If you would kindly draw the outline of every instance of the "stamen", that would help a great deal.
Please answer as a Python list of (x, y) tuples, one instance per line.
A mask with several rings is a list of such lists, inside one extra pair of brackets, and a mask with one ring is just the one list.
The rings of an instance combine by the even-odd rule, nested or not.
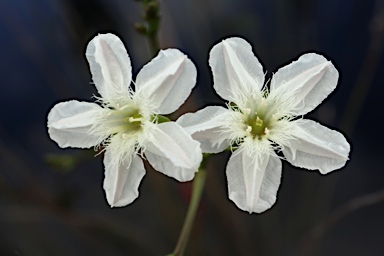
[(244, 114), (250, 115), (249, 114), (251, 113), (251, 109), (249, 108), (244, 108), (243, 110)]
[(130, 117), (128, 117), (124, 120), (127, 122), (133, 123), (134, 122), (140, 122), (144, 119), (142, 117), (138, 118)]
[(256, 119), (256, 123), (255, 121), (256, 126), (260, 126), (260, 128), (263, 124), (263, 120), (261, 119), (257, 116)]
[(252, 129), (252, 127), (251, 126), (247, 126), (246, 131), (247, 133), (251, 133)]

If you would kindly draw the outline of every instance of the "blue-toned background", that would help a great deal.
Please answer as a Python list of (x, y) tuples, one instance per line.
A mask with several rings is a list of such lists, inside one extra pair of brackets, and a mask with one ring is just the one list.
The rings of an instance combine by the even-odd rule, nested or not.
[[(224, 104), (212, 89), (212, 79), (208, 63), (208, 55), (212, 46), (224, 38), (232, 36), (241, 36), (249, 41), (269, 76), (281, 66), (290, 62), (305, 52), (315, 51), (323, 54), (335, 64), (341, 75), (338, 87), (322, 105), (307, 117), (344, 132), (352, 146), (351, 161), (341, 170), (322, 177), (319, 173), (295, 168), (284, 162), (282, 182), (276, 205), (270, 210), (260, 215), (240, 211), (227, 197), (225, 167), (229, 154), (223, 153), (213, 157), (208, 166), (208, 180), (186, 255), (383, 255), (384, 233), (384, 193), (363, 197), (384, 189), (384, 175), (381, 162), (383, 157), (383, 130), (382, 113), (384, 70), (383, 54), (384, 38), (384, 0), (322, 0), (262, 0), (258, 1), (198, 0), (194, 1), (161, 1), (162, 28), (159, 35), (161, 48), (176, 47), (189, 55), (198, 68), (198, 83), (190, 99), (174, 116), (212, 104)], [(91, 96), (96, 93), (84, 54), (87, 42), (98, 33), (111, 32), (118, 34), (124, 42), (130, 55), (135, 76), (140, 68), (152, 58), (146, 39), (133, 30), (133, 23), (141, 20), (142, 9), (140, 3), (131, 0), (1, 0), (0, 6), (0, 255), (165, 255), (174, 249), (188, 205), (191, 183), (181, 184), (149, 168), (140, 188), (140, 197), (132, 204), (124, 208), (110, 209), (106, 201), (102, 187), (103, 175), (102, 156), (94, 157), (92, 152), (59, 148), (47, 135), (46, 117), (53, 104), (70, 99), (92, 100)], [(64, 157), (68, 168), (57, 166), (57, 157)]]

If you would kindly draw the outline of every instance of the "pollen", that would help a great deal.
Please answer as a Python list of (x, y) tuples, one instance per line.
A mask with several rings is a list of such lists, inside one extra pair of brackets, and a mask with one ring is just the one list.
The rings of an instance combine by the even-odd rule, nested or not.
[(249, 115), (251, 113), (251, 109), (249, 108), (244, 108), (243, 111), (244, 114)]
[(144, 119), (140, 117), (135, 117), (137, 118), (130, 116), (132, 117), (127, 117), (126, 116), (125, 121), (129, 123), (138, 122), (140, 122)]
[(259, 118), (259, 116), (256, 117), (255, 125), (261, 127), (263, 124), (263, 120)]

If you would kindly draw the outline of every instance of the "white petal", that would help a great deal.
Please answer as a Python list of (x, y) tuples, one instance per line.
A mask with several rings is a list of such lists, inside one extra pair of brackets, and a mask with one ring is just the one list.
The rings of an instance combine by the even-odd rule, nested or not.
[(292, 106), (296, 115), (302, 115), (307, 113), (317, 107), (336, 87), (338, 79), (338, 72), (333, 64), (322, 56), (314, 53), (303, 54), (298, 60), (286, 66), (279, 69), (273, 76), (271, 82), (271, 94), (274, 93), (291, 97), (294, 101)]
[(148, 161), (152, 166), (154, 169), (160, 172), (181, 182), (184, 182), (189, 181), (193, 179), (195, 174), (198, 170), (198, 166), (197, 168), (186, 168), (176, 167), (172, 162), (172, 161), (165, 157), (154, 154), (149, 151), (145, 151), (145, 156)]
[(103, 109), (95, 103), (81, 102), (72, 99), (71, 101), (63, 102), (56, 104), (51, 110), (48, 115), (48, 132), (52, 140), (58, 143), (59, 146), (63, 148), (67, 147), (88, 148), (96, 145), (100, 142), (98, 136), (92, 136), (89, 131), (93, 124), (95, 116)]
[(322, 174), (326, 174), (332, 171), (343, 167), (348, 159), (348, 157), (350, 150), (350, 146), (343, 135), (320, 124), (311, 120), (298, 120), (295, 134), (293, 135), (294, 139), (289, 142), (289, 145), (284, 145), (283, 153), (287, 160), (293, 165), (311, 170), (318, 169)]
[(224, 99), (236, 102), (237, 93), (242, 93), (246, 95), (260, 90), (262, 88), (264, 81), (264, 75), (262, 66), (254, 54), (253, 54), (251, 45), (243, 39), (239, 38), (230, 38), (225, 40), (224, 40), (213, 47), (210, 53), (209, 64), (213, 72), (214, 86), (217, 93)]
[(106, 195), (107, 200), (111, 207), (118, 207), (125, 206), (133, 202), (139, 195), (138, 188), (142, 179), (145, 175), (145, 171), (143, 163), (141, 159), (136, 154), (132, 155), (128, 155), (121, 161), (115, 161), (117, 160), (112, 158), (117, 157), (107, 149), (104, 158), (105, 174), (104, 185), (103, 185)]
[[(144, 145), (145, 155), (149, 156), (149, 160), (155, 169), (180, 181), (186, 181), (191, 179), (191, 175), (196, 172), (202, 159), (202, 153), (200, 147), (200, 143), (192, 139), (192, 137), (180, 126), (174, 122), (167, 122), (156, 125), (156, 129), (153, 130), (153, 134), (150, 141)], [(170, 165), (171, 164), (178, 168), (167, 169)], [(159, 157), (155, 158), (151, 153)], [(169, 162), (162, 161), (167, 159)]]
[(129, 97), (128, 89), (130, 85), (132, 76), (132, 70), (129, 57), (123, 43), (116, 35), (110, 34), (100, 34), (92, 39), (89, 43), (86, 50), (86, 56), (89, 63), (93, 81), (98, 91), (103, 98), (112, 104), (117, 102), (119, 98)]
[(280, 160), (273, 151), (271, 154), (263, 153), (257, 150), (255, 155), (248, 155), (247, 151), (241, 148), (234, 152), (229, 160), (226, 171), (227, 175), (228, 184), (229, 198), (241, 209), (250, 213), (254, 212), (259, 213), (263, 212), (270, 208), (276, 201), (276, 195), (280, 184), (282, 164)]
[(221, 129), (222, 121), (225, 117), (229, 110), (225, 108), (217, 106), (210, 106), (205, 108), (194, 113), (188, 113), (181, 116), (176, 122), (184, 128), (188, 133), (192, 135), (192, 138), (200, 142), (202, 151), (206, 153), (216, 153), (220, 152), (224, 150), (230, 145), (230, 141), (226, 135)]
[(135, 96), (152, 105), (155, 113), (162, 114), (168, 114), (173, 112), (179, 108), (185, 101), (191, 92), (192, 88), (195, 86), (197, 73), (196, 68), (190, 59), (183, 53), (176, 49), (169, 49), (165, 50), (161, 50), (157, 56), (150, 62), (143, 67), (137, 76), (136, 81), (136, 91)]

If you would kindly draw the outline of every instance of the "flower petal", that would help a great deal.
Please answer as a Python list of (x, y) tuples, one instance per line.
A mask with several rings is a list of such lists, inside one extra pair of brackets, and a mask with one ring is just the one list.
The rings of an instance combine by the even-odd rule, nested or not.
[(72, 99), (71, 101), (63, 102), (56, 104), (51, 110), (48, 115), (48, 132), (52, 140), (54, 140), (62, 148), (68, 147), (87, 148), (97, 145), (100, 141), (98, 136), (92, 136), (89, 131), (94, 122), (96, 114), (100, 112), (103, 109), (95, 103), (81, 102)]
[(226, 135), (223, 132), (221, 128), (222, 122), (229, 110), (225, 108), (217, 106), (210, 106), (205, 108), (194, 113), (188, 113), (181, 116), (176, 122), (184, 128), (188, 133), (192, 135), (192, 138), (200, 142), (202, 151), (206, 153), (216, 153), (220, 152), (224, 150), (230, 145), (230, 141)]
[(224, 99), (235, 102), (238, 97), (237, 94), (242, 93), (246, 95), (254, 92), (255, 91), (260, 91), (264, 82), (264, 75), (262, 66), (254, 54), (253, 54), (251, 45), (246, 41), (244, 39), (235, 37), (224, 40), (213, 47), (210, 53), (209, 64), (213, 72), (214, 88), (219, 95)]
[[(191, 179), (198, 168), (202, 159), (202, 155), (200, 147), (200, 143), (192, 139), (192, 137), (180, 126), (174, 122), (169, 122), (156, 125), (150, 140), (144, 145), (145, 153), (153, 167), (157, 170), (180, 181), (186, 181)], [(171, 169), (171, 164), (174, 166)]]
[(137, 198), (139, 194), (138, 189), (141, 181), (145, 174), (144, 166), (142, 160), (136, 154), (132, 155), (128, 155), (121, 161), (117, 161), (113, 158), (117, 157), (107, 148), (104, 158), (105, 174), (104, 185), (103, 185), (106, 195), (107, 200), (111, 207), (118, 207), (125, 206), (133, 202)]
[(303, 54), (298, 60), (286, 66), (279, 69), (273, 76), (271, 82), (271, 94), (273, 93), (287, 96), (294, 100), (292, 107), (295, 114), (300, 115), (306, 114), (316, 108), (336, 87), (339, 75), (338, 72), (332, 63), (322, 56), (314, 53)]
[(181, 182), (184, 182), (189, 181), (193, 179), (195, 174), (198, 170), (198, 166), (197, 168), (186, 168), (178, 167), (173, 164), (171, 160), (165, 157), (154, 154), (149, 151), (145, 151), (145, 156), (148, 161), (152, 166), (154, 169), (160, 172)]
[(146, 102), (146, 104), (151, 104), (155, 113), (162, 114), (168, 114), (173, 112), (179, 108), (185, 101), (191, 92), (192, 88), (195, 86), (197, 73), (196, 68), (190, 59), (183, 53), (176, 49), (168, 49), (166, 50), (161, 50), (157, 56), (150, 62), (143, 67), (137, 76), (136, 81), (136, 89), (135, 98), (139, 98)]
[(342, 167), (346, 164), (350, 150), (350, 145), (342, 134), (336, 131), (330, 129), (318, 123), (311, 120), (298, 120), (295, 134), (293, 139), (289, 141), (289, 145), (284, 145), (283, 154), (290, 163), (295, 166), (311, 170), (318, 169), (323, 175)]
[(99, 34), (90, 41), (86, 50), (86, 56), (89, 63), (93, 81), (99, 93), (103, 98), (114, 106), (118, 101), (118, 99), (129, 97), (128, 89), (130, 85), (132, 77), (132, 70), (129, 57), (123, 43), (116, 35), (110, 34)]
[(262, 153), (258, 150), (254, 151), (256, 155), (249, 155), (243, 147), (234, 152), (229, 160), (226, 171), (228, 183), (229, 199), (233, 201), (239, 208), (250, 213), (254, 212), (259, 213), (263, 212), (270, 208), (276, 201), (276, 196), (280, 182), (281, 176), (282, 165), (280, 160), (274, 152), (270, 154), (266, 153)]

